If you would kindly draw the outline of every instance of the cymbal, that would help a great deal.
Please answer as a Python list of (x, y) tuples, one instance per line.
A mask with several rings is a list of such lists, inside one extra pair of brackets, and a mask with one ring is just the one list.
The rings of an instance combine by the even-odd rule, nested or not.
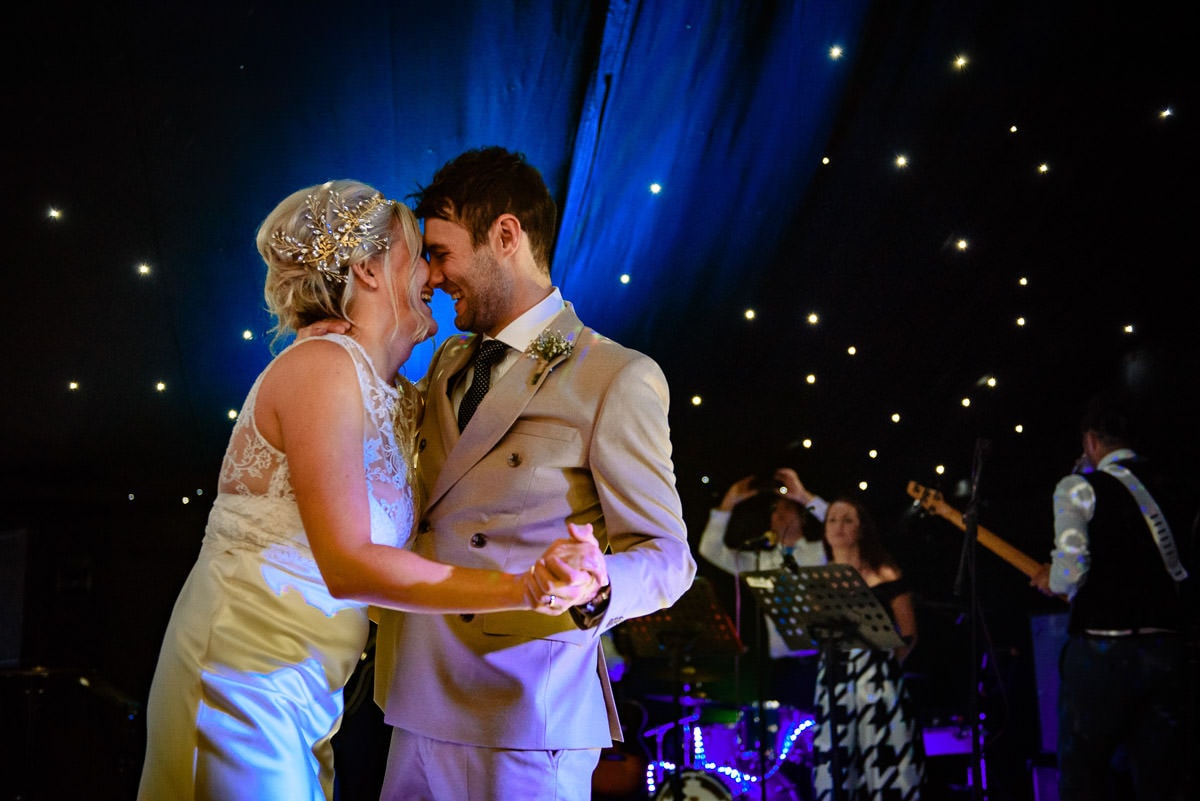
[(690, 684), (716, 681), (728, 677), (731, 672), (728, 668), (707, 665), (701, 666), (693, 664), (687, 664), (676, 668), (655, 659), (653, 662), (636, 663), (631, 668), (632, 672), (649, 679), (669, 681), (681, 680)]
[[(681, 695), (678, 700), (681, 706), (688, 707), (715, 706), (722, 706), (729, 705), (724, 702), (700, 696), (685, 695)], [(647, 700), (668, 703), (673, 703), (677, 700), (673, 695), (667, 694), (645, 694), (643, 697)]]

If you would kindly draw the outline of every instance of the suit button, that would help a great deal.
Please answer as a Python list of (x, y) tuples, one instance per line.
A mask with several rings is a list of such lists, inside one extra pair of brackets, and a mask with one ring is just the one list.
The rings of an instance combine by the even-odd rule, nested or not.
[(426, 519), (422, 519), (418, 525), (418, 529), (419, 533), (427, 533), (431, 528), (430, 522)]
[(424, 438), (420, 438), (418, 445), (418, 452), (423, 452), (426, 447), (428, 441)]
[(460, 614), (461, 621), (470, 623), (474, 619), (475, 615), (470, 613)]
[(507, 464), (511, 467), (515, 467), (519, 466), (522, 462), (520, 455), (516, 453), (510, 453), (507, 458)]
[(471, 548), (482, 548), (486, 546), (487, 542), (487, 537), (482, 533), (477, 532), (471, 536), (470, 541)]

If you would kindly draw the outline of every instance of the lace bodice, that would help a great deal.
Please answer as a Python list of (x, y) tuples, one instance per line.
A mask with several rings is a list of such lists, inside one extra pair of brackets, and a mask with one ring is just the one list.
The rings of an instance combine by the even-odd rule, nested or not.
[[(255, 417), (257, 394), (263, 380), (275, 362), (270, 363), (257, 378), (247, 396), (230, 437), (222, 465), (217, 498), (205, 538), (221, 540), (227, 545), (265, 548), (276, 544), (295, 548), (302, 558), (312, 559), (291, 484), (286, 454), (271, 445), (261, 434)], [(294, 342), (288, 350), (319, 339), (334, 341), (346, 350), (354, 362), (363, 400), (363, 455), (371, 512), (371, 541), (398, 546), (406, 544), (414, 525), (414, 496), (410, 478), (412, 446), (406, 433), (396, 436), (397, 423), (403, 433), (414, 429), (400, 412), (413, 406), (401, 393), (416, 393), (410, 384), (402, 389), (378, 378), (363, 348), (351, 337), (333, 334)]]

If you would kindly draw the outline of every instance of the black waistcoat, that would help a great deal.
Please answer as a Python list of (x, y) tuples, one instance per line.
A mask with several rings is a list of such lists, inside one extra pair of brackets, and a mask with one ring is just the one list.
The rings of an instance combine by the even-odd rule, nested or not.
[[(1188, 625), (1185, 603), (1181, 589), (1167, 571), (1150, 529), (1134, 497), (1117, 478), (1098, 470), (1084, 476), (1096, 494), (1095, 513), (1087, 528), (1091, 560), (1087, 576), (1072, 604), (1069, 632), (1076, 635), (1086, 629), (1111, 630), (1162, 628), (1184, 633)], [(1189, 557), (1190, 520), (1181, 519), (1166, 487), (1154, 477), (1146, 461), (1137, 458), (1120, 462), (1142, 482), (1160, 505), (1172, 529), (1186, 567), (1192, 572)], [(1193, 574), (1184, 584), (1193, 585), (1198, 581)]]

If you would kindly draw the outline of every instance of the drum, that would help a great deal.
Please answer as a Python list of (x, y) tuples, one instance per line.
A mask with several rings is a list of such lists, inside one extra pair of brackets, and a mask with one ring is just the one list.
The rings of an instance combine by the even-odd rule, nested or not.
[(710, 769), (721, 766), (730, 767), (740, 767), (746, 760), (742, 719), (736, 714), (732, 719), (724, 720), (719, 719), (703, 721), (688, 730), (688, 757), (692, 765)]
[[(659, 772), (655, 801), (676, 801), (681, 798), (687, 801), (758, 801), (763, 792), (758, 779), (748, 774), (741, 773), (735, 769), (726, 768), (719, 770), (706, 770), (684, 769), (677, 779), (682, 782), (681, 793), (676, 792), (675, 777), (668, 772)], [(767, 801), (802, 801), (802, 795), (793, 783), (779, 771), (773, 770), (765, 781)]]
[[(654, 801), (673, 801), (681, 797), (689, 801), (733, 801), (733, 795), (717, 775), (712, 773), (689, 769), (685, 769), (676, 777), (671, 775), (665, 776)], [(676, 780), (682, 782), (681, 794), (676, 793)]]
[(777, 760), (783, 760), (797, 764), (812, 765), (813, 741), (817, 721), (812, 713), (782, 704), (777, 710), (775, 734), (775, 744), (773, 755)]
[[(798, 764), (811, 764), (815, 719), (812, 713), (774, 701), (764, 703), (766, 756), (767, 766), (771, 767), (784, 760)], [(736, 728), (735, 746), (726, 745), (729, 736), (719, 729), (710, 731), (704, 726), (703, 734), (717, 743), (716, 753), (729, 760), (720, 764), (735, 765), (745, 770), (755, 770), (758, 764), (757, 744), (759, 740), (757, 715), (758, 704), (742, 707)]]

